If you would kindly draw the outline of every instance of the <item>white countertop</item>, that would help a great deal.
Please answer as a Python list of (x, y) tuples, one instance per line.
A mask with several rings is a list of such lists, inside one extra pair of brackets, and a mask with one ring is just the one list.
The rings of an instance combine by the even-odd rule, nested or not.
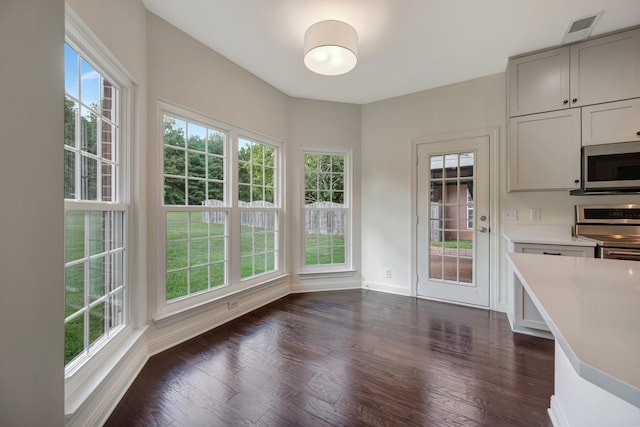
[(572, 226), (554, 225), (516, 225), (506, 224), (503, 228), (503, 235), (508, 242), (513, 243), (542, 244), (595, 247), (597, 243), (593, 240), (572, 236)]
[(578, 374), (585, 379), (640, 408), (640, 262), (603, 259), (568, 257), (553, 257), (534, 254), (508, 253), (508, 257), (516, 274)]

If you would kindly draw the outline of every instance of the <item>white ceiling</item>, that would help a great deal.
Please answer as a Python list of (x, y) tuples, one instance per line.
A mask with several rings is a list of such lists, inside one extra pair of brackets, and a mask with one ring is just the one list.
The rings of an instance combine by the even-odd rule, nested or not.
[[(293, 97), (363, 104), (505, 71), (508, 56), (560, 44), (569, 22), (605, 10), (604, 14), (597, 24), (592, 35), (640, 24), (640, 0), (143, 0), (147, 9), (280, 90)], [(317, 75), (306, 69), (303, 63), (303, 43), (305, 30), (315, 22), (328, 19), (342, 20), (353, 26), (359, 34), (359, 61), (355, 69), (346, 75), (329, 77)]]

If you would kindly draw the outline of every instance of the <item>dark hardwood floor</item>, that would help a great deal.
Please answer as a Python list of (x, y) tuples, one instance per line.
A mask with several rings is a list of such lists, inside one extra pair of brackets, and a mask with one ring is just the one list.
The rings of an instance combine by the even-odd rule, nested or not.
[(553, 341), (511, 333), (505, 314), (369, 291), (349, 290), (290, 295), (253, 312), (151, 358), (108, 420), (107, 426), (438, 426), (552, 426), (546, 412), (553, 389)]

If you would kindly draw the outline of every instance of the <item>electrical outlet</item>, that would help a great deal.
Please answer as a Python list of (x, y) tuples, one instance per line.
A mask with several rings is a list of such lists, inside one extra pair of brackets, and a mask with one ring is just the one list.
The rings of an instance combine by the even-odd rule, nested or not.
[(239, 300), (228, 301), (228, 310), (232, 310), (238, 307), (239, 305)]
[(541, 219), (541, 209), (539, 208), (532, 208), (530, 211), (530, 219), (533, 221), (540, 221)]
[(503, 211), (503, 220), (508, 221), (517, 221), (517, 210), (513, 209), (506, 209), (504, 210)]
[(387, 267), (384, 270), (384, 277), (388, 279), (391, 278), (391, 268)]

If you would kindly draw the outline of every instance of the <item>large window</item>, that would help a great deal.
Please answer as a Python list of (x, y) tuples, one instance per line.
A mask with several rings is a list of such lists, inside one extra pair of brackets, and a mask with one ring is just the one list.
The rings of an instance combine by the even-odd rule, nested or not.
[(241, 233), (240, 237), (241, 259), (241, 278), (244, 279), (274, 271), (278, 266), (278, 214), (276, 202), (278, 171), (276, 161), (277, 151), (274, 147), (241, 137), (238, 144), (238, 164), (239, 200)]
[(87, 59), (77, 48), (65, 44), (64, 185), (65, 209), (65, 362), (67, 366), (81, 364), (126, 325), (126, 232), (127, 206), (123, 189), (124, 179), (121, 161), (122, 150), (120, 122), (120, 91), (110, 78)]
[(224, 131), (164, 114), (164, 199), (166, 222), (166, 300), (169, 301), (207, 291), (227, 284), (228, 246), (228, 227), (225, 190), (226, 186), (226, 170), (227, 138)]
[(263, 276), (280, 271), (279, 255), (282, 249), (279, 234), (281, 220), (280, 195), (280, 144), (251, 136), (241, 136), (240, 130), (197, 114), (167, 105), (163, 117), (164, 128), (163, 145), (163, 209), (165, 217), (165, 302), (172, 304), (194, 297), (206, 300), (208, 292), (225, 288), (236, 289), (248, 282), (255, 283)]
[(349, 177), (350, 169), (348, 152), (343, 150), (309, 149), (304, 150), (304, 242), (305, 266), (318, 270), (331, 270), (348, 268), (350, 260), (350, 249), (349, 238), (350, 234)]

